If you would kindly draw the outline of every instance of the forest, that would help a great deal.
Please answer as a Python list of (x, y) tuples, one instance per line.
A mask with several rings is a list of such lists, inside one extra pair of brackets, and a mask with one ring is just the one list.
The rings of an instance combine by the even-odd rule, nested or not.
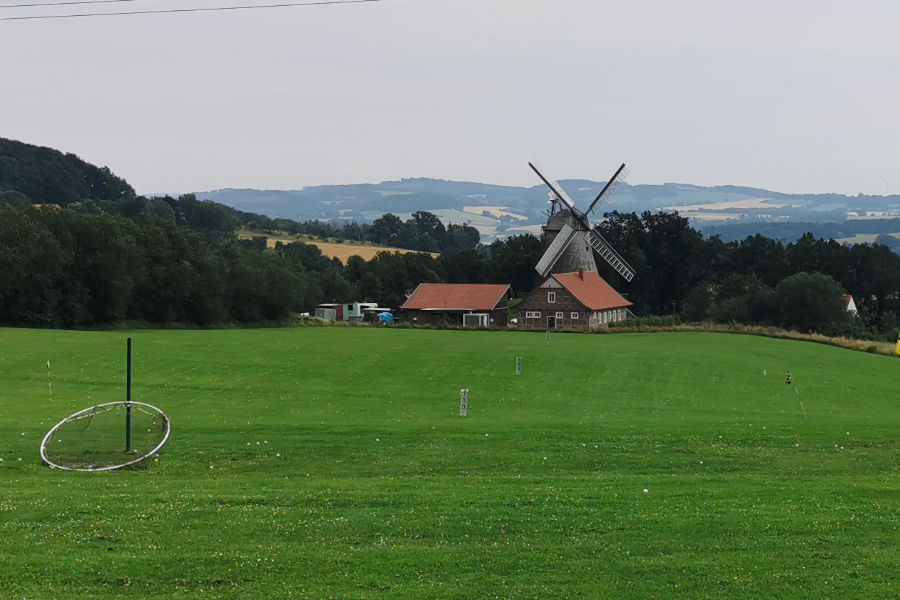
[[(509, 283), (520, 297), (539, 283), (533, 268), (542, 252), (541, 240), (527, 234), (488, 244), (479, 243), (477, 230), (464, 225), (444, 225), (434, 214), (421, 210), (405, 221), (389, 213), (369, 224), (300, 223), (243, 212), (192, 196), (144, 198), (110, 172), (54, 151), (0, 139), (0, 143), (0, 198), (0, 324), (47, 327), (87, 327), (124, 323), (162, 325), (213, 326), (232, 323), (272, 323), (312, 309), (321, 302), (367, 300), (396, 308), (420, 282)], [(691, 322), (708, 321), (774, 325), (800, 330), (876, 339), (894, 339), (900, 318), (900, 257), (884, 244), (846, 246), (808, 234), (790, 244), (758, 235), (727, 242), (716, 236), (705, 236), (675, 212), (609, 213), (601, 226), (603, 234), (638, 271), (632, 283), (624, 282), (598, 258), (601, 275), (633, 303), (636, 315), (669, 315)], [(267, 248), (261, 236), (275, 230), (436, 252), (440, 255), (380, 253), (369, 262), (354, 256), (346, 264), (324, 257), (315, 245), (298, 242)], [(844, 311), (843, 294), (852, 294), (860, 311), (856, 318)], [(257, 239), (237, 239), (238, 227), (260, 232)]]

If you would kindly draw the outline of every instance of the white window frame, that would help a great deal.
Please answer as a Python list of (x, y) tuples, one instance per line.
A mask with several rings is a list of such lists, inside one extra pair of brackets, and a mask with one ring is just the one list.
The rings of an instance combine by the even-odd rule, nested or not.
[(573, 319), (578, 319), (579, 317), (579, 313), (574, 311), (570, 313), (570, 318)]
[(555, 303), (556, 301), (556, 292), (554, 291), (549, 291), (547, 297), (547, 302), (550, 303)]
[(541, 318), (541, 311), (534, 311), (533, 313), (533, 317), (536, 318)]
[(555, 318), (558, 319), (564, 319), (564, 312), (562, 311), (558, 311), (556, 312), (555, 313)]

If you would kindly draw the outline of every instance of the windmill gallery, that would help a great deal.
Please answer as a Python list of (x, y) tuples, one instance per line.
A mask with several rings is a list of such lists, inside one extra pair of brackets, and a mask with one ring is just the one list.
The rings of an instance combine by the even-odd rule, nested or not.
[[(624, 163), (620, 166), (584, 212), (578, 209), (573, 201), (557, 181), (547, 178), (532, 162), (530, 167), (550, 189), (548, 219), (543, 231), (544, 252), (535, 267), (539, 281), (535, 288), (519, 305), (518, 327), (539, 328), (595, 329), (626, 318), (631, 304), (599, 275), (594, 252), (604, 259), (625, 281), (630, 282), (635, 274), (634, 270), (589, 220), (623, 183), (628, 173)], [(506, 302), (513, 295), (510, 286), (503, 284), (436, 284), (422, 283), (409, 294), (399, 310), (399, 320), (407, 323), (482, 327), (506, 325)]]

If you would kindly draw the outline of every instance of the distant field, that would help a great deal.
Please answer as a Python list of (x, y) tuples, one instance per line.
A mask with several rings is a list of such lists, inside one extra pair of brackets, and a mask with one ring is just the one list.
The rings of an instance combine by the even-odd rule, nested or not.
[(704, 210), (715, 211), (731, 209), (741, 210), (742, 209), (752, 209), (759, 210), (785, 208), (786, 204), (773, 203), (767, 198), (757, 198), (755, 199), (749, 199), (731, 200), (705, 204), (680, 205), (665, 207), (667, 209), (676, 209), (680, 211), (693, 211)]
[[(352, 256), (359, 256), (366, 260), (371, 260), (380, 252), (404, 253), (419, 252), (414, 250), (368, 245), (359, 245), (347, 243), (335, 243), (312, 240), (299, 236), (285, 235), (267, 235), (267, 247), (274, 248), (277, 242), (288, 243), (299, 241), (308, 244), (316, 245), (321, 251), (323, 255), (332, 258), (337, 258), (346, 264), (347, 260)], [(263, 234), (246, 231), (240, 231), (239, 237), (249, 239)], [(427, 253), (436, 257), (439, 253)]]
[(487, 212), (494, 217), (499, 218), (503, 216), (508, 216), (521, 221), (526, 221), (528, 217), (507, 211), (506, 207), (494, 206), (466, 206), (462, 208), (464, 212), (477, 215), (481, 215), (483, 212)]
[[(696, 333), (586, 335), (529, 333), (343, 327), (197, 331), (83, 332), (0, 328), (0, 590), (0, 598), (449, 598), (897, 598), (897, 545), (900, 522), (899, 359), (815, 344), (750, 336)], [(90, 404), (123, 398), (125, 335), (134, 336), (134, 399), (160, 406), (172, 419), (172, 442), (143, 470), (90, 474), (56, 472), (39, 464), (38, 441), (55, 421)], [(458, 417), (460, 388), (469, 388), (469, 416)], [(523, 357), (523, 375), (514, 375), (515, 356)], [(790, 369), (794, 385), (783, 383)]]
[(677, 210), (681, 216), (704, 221), (722, 221), (739, 218), (745, 213), (733, 212), (719, 212), (723, 211), (749, 211), (756, 212), (783, 208), (788, 205), (771, 202), (769, 198), (758, 198), (752, 199), (742, 198), (704, 204), (686, 204), (663, 207), (663, 210)]
[(889, 235), (900, 239), (900, 233), (894, 233), (880, 234), (877, 233), (873, 234), (858, 234), (853, 237), (841, 238), (834, 240), (842, 244), (872, 244), (879, 235)]
[(529, 225), (531, 226), (526, 226), (510, 227), (507, 231), (512, 235), (528, 233), (540, 237), (542, 233), (542, 225)]

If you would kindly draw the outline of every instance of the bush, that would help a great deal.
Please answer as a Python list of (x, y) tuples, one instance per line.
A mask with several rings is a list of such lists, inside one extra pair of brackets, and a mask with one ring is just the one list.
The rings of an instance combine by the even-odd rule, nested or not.
[(630, 317), (623, 321), (613, 322), (608, 325), (612, 328), (631, 327), (670, 327), (678, 325), (682, 322), (680, 316), (676, 315), (651, 315), (642, 317)]

